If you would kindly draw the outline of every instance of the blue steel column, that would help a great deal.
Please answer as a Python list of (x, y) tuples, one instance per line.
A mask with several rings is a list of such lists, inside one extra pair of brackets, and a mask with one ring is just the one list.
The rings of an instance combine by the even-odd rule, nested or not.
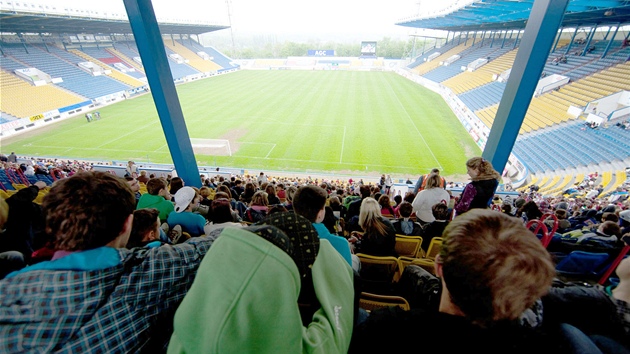
[(591, 33), (590, 32), (586, 43), (582, 52), (581, 56), (585, 56), (596, 31), (597, 27), (597, 24), (594, 28), (593, 26)]
[[(614, 32), (614, 33), (610, 39), (603, 53), (602, 54), (601, 58), (605, 58), (610, 48), (611, 47), (616, 36), (619, 28), (621, 24), (619, 23), (618, 23)], [(610, 31), (610, 26), (609, 28), (609, 33)]]
[(138, 49), (164, 133), (178, 176), (182, 178), (186, 185), (201, 187), (198, 169), (196, 161), (173, 79), (168, 63), (164, 46), (152, 5), (150, 0), (123, 0)]
[(558, 43), (561, 38), (562, 34), (564, 28), (560, 28), (560, 30), (555, 41), (552, 49), (551, 52), (555, 52)]
[(571, 38), (571, 40), (565, 51), (565, 55), (569, 53), (569, 51), (571, 48), (574, 42), (574, 41), (579, 29), (579, 25), (577, 26), (576, 26), (575, 30)]
[(501, 173), (505, 167), (537, 85), (557, 32), (562, 22), (563, 16), (569, 0), (536, 0), (534, 4), (528, 21), (508, 80), (493, 123), (482, 157), (492, 163), (495, 169)]

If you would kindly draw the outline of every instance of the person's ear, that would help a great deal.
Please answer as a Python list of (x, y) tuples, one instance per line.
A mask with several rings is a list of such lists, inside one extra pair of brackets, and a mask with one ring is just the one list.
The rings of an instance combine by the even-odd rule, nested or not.
[(324, 220), (325, 216), (325, 207), (318, 212), (315, 223), (320, 223)]
[(443, 276), (442, 262), (439, 254), (438, 254), (435, 259), (434, 266), (434, 270), (437, 277), (442, 278)]

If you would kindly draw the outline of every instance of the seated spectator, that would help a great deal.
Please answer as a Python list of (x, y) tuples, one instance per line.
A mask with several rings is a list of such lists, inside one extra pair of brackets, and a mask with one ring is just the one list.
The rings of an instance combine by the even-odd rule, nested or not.
[(244, 190), (242, 194), (241, 192), (240, 198), (240, 202), (241, 201), (246, 204), (250, 203), (253, 196), (256, 192), (257, 188), (254, 183), (250, 182), (246, 182)]
[(8, 206), (8, 212), (4, 231), (1, 235), (0, 252), (15, 251), (19, 252), (23, 257), (24, 263), (30, 264), (48, 257), (44, 257), (37, 259), (32, 259), (33, 252), (45, 246), (49, 240), (45, 230), (45, 216), (40, 205), (34, 202), (40, 191), (47, 187), (43, 181), (38, 181), (35, 184), (19, 190), (5, 200)]
[(293, 210), (293, 198), (295, 194), (297, 191), (297, 187), (295, 186), (289, 186), (286, 191), (286, 200), (284, 204), (284, 205), (289, 211)]
[(413, 206), (408, 202), (402, 202), (399, 209), (400, 218), (391, 223), (392, 224), (397, 234), (409, 236), (423, 236), (424, 232), (422, 226), (418, 223), (410, 219), (413, 210)]
[[(375, 199), (368, 197), (363, 200), (361, 205), (358, 224), (363, 231), (362, 235), (355, 232), (350, 239), (350, 242), (354, 243), (356, 248), (354, 253), (363, 253), (376, 256), (398, 256), (395, 250), (395, 240), (396, 231), (390, 222), (381, 216), (380, 211), (380, 207)], [(360, 236), (360, 242), (357, 242), (359, 238)]]
[(283, 183), (278, 183), (276, 186), (276, 192), (277, 196), (280, 200), (285, 199), (286, 199), (286, 194), (285, 187)]
[(443, 203), (438, 203), (432, 206), (432, 212), (436, 220), (430, 223), (425, 226), (423, 240), (421, 247), (423, 250), (427, 251), (431, 241), (435, 237), (441, 237), (446, 227), (449, 223), (449, 211), (447, 205)]
[(541, 218), (543, 214), (536, 203), (536, 202), (532, 201), (528, 201), (521, 206), (516, 212), (516, 216), (523, 218), (524, 221), (527, 221)]
[[(23, 254), (17, 251), (4, 251), (0, 253), (0, 279), (4, 278), (8, 274), (14, 271), (21, 269), (26, 266)], [(0, 230), (4, 230), (4, 226), (8, 218), (9, 211), (9, 207), (4, 199), (0, 198)]]
[(243, 224), (237, 221), (235, 222), (234, 216), (235, 212), (232, 210), (230, 202), (227, 198), (220, 198), (216, 198), (216, 199), (212, 201), (211, 207), (212, 223), (205, 227), (205, 231), (210, 234), (210, 232), (227, 227), (243, 227)]
[(170, 180), (169, 185), (169, 193), (173, 196), (180, 189), (184, 186), (184, 182), (182, 178), (178, 177), (174, 177)]
[(281, 204), (280, 200), (276, 195), (276, 189), (274, 185), (272, 184), (268, 184), (265, 189), (265, 191), (267, 194), (268, 201), (269, 205), (274, 205)]
[(166, 222), (169, 214), (174, 210), (174, 206), (171, 200), (171, 196), (167, 188), (166, 182), (160, 178), (152, 178), (147, 183), (147, 193), (143, 194), (138, 201), (137, 205), (137, 209), (154, 208), (158, 210), (161, 223)]
[[(193, 287), (181, 303), (175, 316), (174, 331), (169, 348), (169, 353), (196, 353), (209, 351), (223, 353), (347, 353), (353, 327), (354, 305), (353, 272), (326, 239), (319, 240), (309, 221), (291, 212), (278, 214), (264, 220), (264, 224), (241, 229), (225, 228), (205, 260)], [(303, 310), (306, 301), (315, 301), (318, 305), (308, 312)]]
[(470, 352), (503, 353), (559, 352), (561, 345), (558, 339), (547, 337), (535, 330), (518, 324), (518, 318), (549, 290), (555, 273), (554, 265), (550, 256), (536, 237), (519, 220), (491, 210), (473, 209), (455, 218), (444, 231), (444, 242), (435, 263), (436, 273), (442, 282), (442, 290), (438, 312), (419, 309), (404, 311), (396, 306), (372, 311), (368, 319), (354, 330), (351, 353), (382, 352), (409, 352), (417, 350), (418, 342), (414, 340), (398, 340), (402, 338), (415, 338), (419, 335), (426, 339), (422, 343), (422, 352), (449, 353)]
[(10, 274), (0, 282), (3, 304), (0, 308), (0, 352), (7, 353), (19, 351), (49, 353), (53, 352), (102, 353), (163, 352), (168, 344), (173, 322), (173, 313), (190, 286), (201, 261), (213, 242), (211, 238), (193, 238), (184, 244), (166, 247), (125, 249), (133, 225), (134, 197), (124, 180), (108, 173), (98, 172), (83, 172), (56, 182), (41, 204), (46, 214), (46, 229), (55, 239), (55, 254), (52, 261), (45, 261)]
[(167, 219), (167, 223), (172, 230), (177, 225), (181, 226), (183, 232), (187, 233), (193, 237), (200, 236), (205, 234), (204, 228), (206, 224), (206, 220), (201, 214), (193, 213), (193, 209), (198, 205), (200, 197), (192, 187), (181, 187), (174, 196), (175, 202), (174, 212), (170, 213)]
[(258, 191), (254, 193), (251, 199), (251, 202), (245, 212), (243, 220), (248, 222), (253, 223), (257, 222), (265, 218), (268, 212), (268, 206), (267, 193), (263, 191)]
[(140, 192), (140, 186), (136, 178), (129, 176), (125, 176), (127, 177), (124, 177), (126, 181), (129, 185), (136, 199), (136, 203), (138, 202), (142, 195)]
[(325, 206), (328, 195), (326, 191), (319, 187), (312, 185), (307, 185), (298, 189), (294, 197), (293, 209), (295, 213), (304, 217), (310, 221), (317, 232), (319, 238), (328, 240), (331, 244), (348, 263), (352, 267), (352, 260), (349, 242), (345, 238), (332, 234), (322, 222), (325, 216)]
[(147, 171), (143, 170), (139, 172), (141, 173), (140, 174), (137, 179), (138, 181), (139, 182), (146, 185), (150, 178), (148, 177), (147, 176)]
[(553, 326), (559, 323), (568, 323), (578, 328), (596, 342), (603, 336), (612, 339), (625, 346), (625, 351), (619, 349), (607, 351), (609, 353), (628, 353), (630, 345), (630, 258), (626, 257), (617, 267), (615, 272), (619, 280), (618, 284), (605, 287), (598, 285), (591, 285), (583, 283), (563, 283), (556, 280), (549, 293), (542, 298), (543, 306), (543, 326)]
[(152, 248), (161, 246), (160, 237), (160, 228), (159, 211), (156, 209), (150, 208), (152, 209), (143, 209), (135, 210), (133, 214), (134, 215), (132, 229), (126, 247), (130, 249), (136, 247), (145, 247)]
[(577, 243), (593, 242), (610, 244), (612, 246), (616, 245), (620, 239), (621, 235), (621, 230), (618, 224), (612, 221), (605, 221), (598, 226), (595, 232), (590, 233), (586, 233), (581, 236), (577, 238)]
[(379, 197), (378, 202), (381, 208), (381, 215), (388, 218), (394, 218), (398, 216), (394, 209), (391, 205), (389, 196), (385, 194), (384, 194)]

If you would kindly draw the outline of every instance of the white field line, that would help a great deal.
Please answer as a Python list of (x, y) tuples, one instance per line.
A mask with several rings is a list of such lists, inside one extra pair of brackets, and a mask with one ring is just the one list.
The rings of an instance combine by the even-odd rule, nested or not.
[(265, 159), (268, 159), (269, 156), (274, 149), (275, 149), (276, 145), (277, 144), (273, 144), (273, 146), (269, 151), (267, 155), (266, 154)]
[[(430, 153), (438, 165), (439, 169), (443, 171), (443, 168), (431, 149), (428, 145), (422, 134), (411, 118), (408, 112), (401, 102), (397, 95), (395, 95), (397, 101), (401, 108), (403, 109), (409, 120), (412, 124)], [(390, 90), (392, 88), (388, 81), (388, 85), (390, 86)]]
[(346, 131), (346, 126), (344, 126), (344, 128), (342, 142), (340, 157), (339, 163), (343, 163), (342, 161), (344, 150), (345, 143)]

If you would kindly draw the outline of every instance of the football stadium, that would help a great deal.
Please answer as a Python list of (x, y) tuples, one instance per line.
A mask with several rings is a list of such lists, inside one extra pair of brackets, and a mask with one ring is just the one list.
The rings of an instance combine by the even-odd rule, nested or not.
[[(493, 352), (630, 353), (630, 93), (630, 0), (454, 0), (438, 10), (402, 13), (395, 25), (410, 30), (411, 51), (403, 57), (380, 56), (378, 40), (364, 39), (353, 56), (339, 56), (334, 49), (313, 46), (298, 56), (242, 58), (202, 37), (231, 30), (229, 24), (156, 17), (151, 0), (123, 0), (125, 13), (101, 12), (50, 4), (0, 0), (0, 273), (0, 352), (89, 352), (336, 353), (407, 350), (422, 347), (450, 352), (479, 349)], [(399, 341), (399, 336), (420, 334), (427, 340)], [(451, 327), (462, 337), (453, 341)]]

